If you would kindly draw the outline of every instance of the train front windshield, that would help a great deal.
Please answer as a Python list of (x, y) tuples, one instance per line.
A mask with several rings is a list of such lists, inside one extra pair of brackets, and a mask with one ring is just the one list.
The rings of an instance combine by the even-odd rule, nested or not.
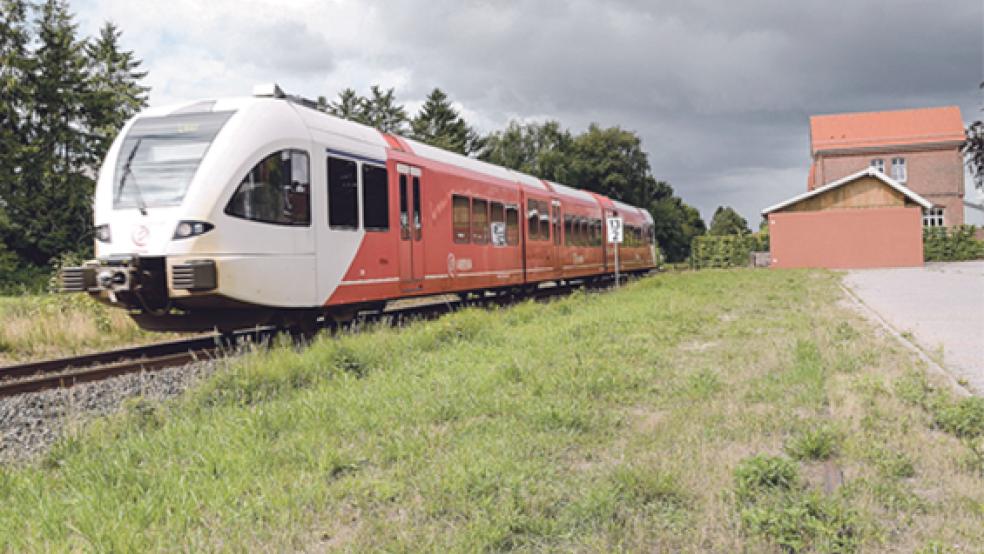
[(214, 138), (233, 112), (205, 112), (157, 117), (147, 117), (136, 120), (125, 137), (117, 159), (114, 176), (113, 209), (137, 208), (142, 211), (149, 207), (173, 206), (180, 204), (199, 165)]

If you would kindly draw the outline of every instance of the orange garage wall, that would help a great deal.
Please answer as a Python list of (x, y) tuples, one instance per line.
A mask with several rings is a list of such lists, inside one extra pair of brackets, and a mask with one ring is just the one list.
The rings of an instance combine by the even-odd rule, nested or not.
[(887, 208), (847, 209), (806, 212), (769, 213), (771, 268), (863, 268), (917, 266), (923, 265), (923, 254), (921, 209), (917, 207), (891, 207)]

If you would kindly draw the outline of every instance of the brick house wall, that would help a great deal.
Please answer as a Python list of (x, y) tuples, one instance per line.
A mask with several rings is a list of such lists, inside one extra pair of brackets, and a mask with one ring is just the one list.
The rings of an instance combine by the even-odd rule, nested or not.
[(814, 189), (868, 168), (873, 159), (883, 159), (885, 174), (893, 178), (892, 158), (899, 157), (906, 161), (906, 179), (902, 184), (943, 210), (943, 224), (947, 226), (964, 224), (964, 168), (959, 149), (965, 137), (962, 119), (958, 106), (937, 107), (875, 112), (863, 112), (819, 115), (810, 117), (810, 134), (812, 163), (808, 180), (808, 190)]
[(905, 159), (907, 179), (903, 184), (935, 205), (944, 207), (944, 222), (946, 226), (960, 225), (964, 223), (964, 209), (963, 205), (964, 187), (963, 161), (958, 148), (958, 147), (917, 150), (911, 148), (890, 150), (872, 150), (850, 153), (818, 153), (815, 158), (815, 184), (819, 186), (842, 178), (869, 167), (873, 159), (884, 159), (886, 174), (892, 178), (892, 159), (898, 157)]

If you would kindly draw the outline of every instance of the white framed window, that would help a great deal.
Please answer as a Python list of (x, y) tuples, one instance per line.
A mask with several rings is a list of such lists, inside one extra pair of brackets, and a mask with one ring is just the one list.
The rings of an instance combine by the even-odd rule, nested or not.
[(923, 227), (940, 227), (944, 226), (944, 208), (940, 207), (932, 207), (923, 211)]
[(881, 173), (885, 173), (885, 164), (884, 159), (871, 159), (870, 166)]
[(905, 183), (907, 179), (906, 162), (904, 158), (898, 157), (892, 159), (892, 177), (897, 181), (901, 183)]

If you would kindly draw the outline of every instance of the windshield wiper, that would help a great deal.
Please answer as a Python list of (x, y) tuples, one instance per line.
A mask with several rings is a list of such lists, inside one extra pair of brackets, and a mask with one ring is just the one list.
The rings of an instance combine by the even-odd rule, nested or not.
[[(117, 198), (121, 198), (125, 186), (126, 180), (128, 175), (133, 175), (131, 168), (131, 164), (142, 141), (142, 138), (138, 138), (130, 152), (123, 168), (123, 172), (118, 189)], [(133, 187), (136, 194), (136, 198), (139, 211), (143, 216), (147, 216), (147, 209), (146, 204), (143, 198), (141, 190), (134, 175), (133, 182)]]

